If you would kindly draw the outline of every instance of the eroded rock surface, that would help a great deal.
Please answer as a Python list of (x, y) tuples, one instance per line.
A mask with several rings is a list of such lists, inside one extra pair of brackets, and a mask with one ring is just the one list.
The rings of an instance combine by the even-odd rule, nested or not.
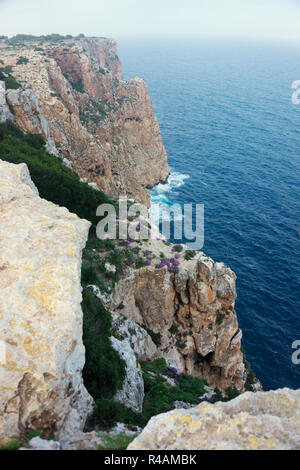
[(122, 80), (121, 65), (116, 52), (116, 45), (113, 40), (101, 38), (88, 38), (79, 40), (66, 40), (61, 43), (27, 44), (17, 48), (1, 47), (0, 56), (4, 66), (11, 66), (14, 78), (23, 85), (19, 90), (10, 90), (7, 94), (8, 101), (15, 114), (15, 123), (25, 131), (41, 133), (45, 138), (50, 139), (50, 148), (55, 149), (51, 143), (55, 142), (63, 157), (71, 162), (73, 170), (108, 193), (130, 195), (138, 201), (149, 205), (150, 200), (147, 188), (165, 180), (169, 173), (167, 157), (146, 85), (143, 79), (135, 78), (127, 82)]
[(23, 435), (36, 428), (45, 435), (55, 434), (65, 437), (83, 428), (87, 416), (91, 409), (92, 400), (83, 385), (81, 373), (85, 359), (85, 352), (82, 340), (82, 321), (80, 276), (81, 264), (81, 253), (87, 238), (90, 223), (77, 217), (66, 209), (39, 198), (37, 190), (32, 182), (26, 164), (14, 165), (0, 160), (0, 339), (6, 350), (5, 360), (0, 361), (0, 442), (5, 443), (10, 436)]
[(253, 450), (268, 449), (279, 450), (300, 449), (300, 390), (283, 389), (275, 391), (251, 393), (247, 392), (226, 403), (220, 402), (213, 404), (203, 403), (188, 410), (180, 409), (153, 417), (139, 436), (129, 445), (128, 450)]
[[(219, 387), (222, 391), (231, 386), (243, 392), (246, 379), (246, 374), (241, 346), (242, 335), (234, 308), (236, 297), (235, 274), (222, 263), (216, 263), (202, 252), (197, 253), (189, 260), (185, 260), (186, 248), (179, 253), (174, 253), (174, 246), (158, 240), (151, 240), (143, 245), (143, 251), (157, 257), (151, 261), (151, 265), (138, 270), (128, 269), (116, 286), (113, 295), (113, 301), (115, 305), (123, 304), (121, 312), (132, 321), (145, 326), (155, 333), (160, 334), (160, 343), (151, 357), (163, 357), (180, 372), (205, 378), (212, 387)], [(158, 267), (161, 252), (165, 260), (176, 259), (178, 264), (173, 273), (167, 265)]]

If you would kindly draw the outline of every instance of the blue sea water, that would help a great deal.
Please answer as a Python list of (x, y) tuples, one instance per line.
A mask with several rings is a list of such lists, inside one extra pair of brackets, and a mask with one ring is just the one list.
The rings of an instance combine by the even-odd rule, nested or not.
[(293, 80), (300, 80), (300, 46), (286, 45), (208, 41), (190, 42), (130, 42), (120, 41), (118, 46), (125, 79), (140, 76), (146, 79), (167, 152), (172, 173), (168, 186), (159, 185), (151, 191), (152, 199), (183, 203), (191, 202), (205, 204), (205, 241), (203, 250), (217, 261), (223, 261), (236, 272), (238, 297), (236, 308), (243, 335), (243, 343), (247, 357), (266, 390), (287, 386), (293, 388), (300, 388), (300, 366), (292, 363), (292, 343), (300, 338), (300, 310), (299, 293), (300, 271), (300, 209), (299, 205), (300, 171), (300, 105), (294, 105), (291, 100)]

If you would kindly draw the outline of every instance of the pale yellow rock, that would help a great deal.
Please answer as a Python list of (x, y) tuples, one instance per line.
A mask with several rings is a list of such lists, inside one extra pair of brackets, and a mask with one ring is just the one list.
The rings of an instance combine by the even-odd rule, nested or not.
[(90, 223), (77, 217), (66, 209), (40, 198), (25, 164), (15, 165), (0, 160), (0, 340), (5, 346), (5, 356), (0, 363), (0, 444), (11, 436), (21, 434), (33, 429), (38, 429), (49, 434), (55, 433), (64, 436), (81, 429), (91, 408), (92, 400), (83, 385), (81, 373), (85, 359), (85, 352), (82, 340), (82, 322), (80, 273), (81, 265), (81, 253), (87, 238)]
[(153, 417), (139, 436), (129, 445), (128, 450), (261, 450), (266, 449), (277, 450), (300, 449), (300, 390), (289, 390), (288, 388), (275, 391), (251, 393), (247, 392), (226, 403), (220, 402), (213, 404), (203, 403), (189, 410), (179, 409)]
[(169, 259), (174, 257), (173, 245), (165, 243), (161, 240), (151, 239), (142, 244), (142, 252), (147, 249), (155, 258), (149, 266), (136, 270), (131, 268), (123, 273), (112, 294), (115, 305), (123, 304), (122, 313), (131, 320), (140, 324), (161, 335), (161, 341), (151, 358), (164, 357), (170, 365), (177, 368), (179, 372), (204, 378), (208, 381), (209, 385), (224, 391), (229, 387), (234, 387), (243, 392), (247, 376), (241, 346), (242, 335), (234, 308), (236, 297), (236, 274), (222, 263), (216, 263), (201, 251), (189, 260), (185, 259), (187, 246), (177, 255), (180, 263), (177, 273), (169, 272), (167, 267), (157, 269), (157, 264), (161, 263), (160, 252)]

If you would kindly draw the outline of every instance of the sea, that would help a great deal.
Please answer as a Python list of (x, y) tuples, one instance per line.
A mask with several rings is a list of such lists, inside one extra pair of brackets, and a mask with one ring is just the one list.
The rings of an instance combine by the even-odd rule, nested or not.
[(265, 43), (230, 40), (125, 40), (119, 39), (118, 48), (125, 80), (138, 76), (146, 80), (168, 156), (171, 173), (167, 185), (159, 184), (150, 191), (152, 203), (171, 204), (204, 204), (204, 244), (202, 250), (216, 261), (222, 261), (237, 273), (237, 298), (236, 309), (243, 336), (243, 345), (247, 358), (265, 390), (287, 387), (295, 389), (300, 387), (300, 322), (300, 203), (300, 110), (292, 84), (300, 78), (300, 45), (284, 43)]

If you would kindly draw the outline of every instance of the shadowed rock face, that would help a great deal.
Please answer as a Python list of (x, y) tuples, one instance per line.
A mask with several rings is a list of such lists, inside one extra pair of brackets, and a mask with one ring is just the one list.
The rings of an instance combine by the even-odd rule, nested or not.
[(226, 403), (219, 402), (213, 405), (207, 403), (203, 403), (189, 410), (179, 409), (153, 417), (139, 436), (129, 445), (128, 450), (245, 450), (273, 449), (277, 450), (300, 449), (300, 390), (295, 391), (287, 389), (274, 391), (253, 393), (247, 392)]
[[(149, 206), (149, 195), (146, 188), (165, 180), (169, 173), (167, 157), (146, 85), (142, 79), (136, 78), (127, 82), (122, 81), (121, 65), (116, 52), (116, 43), (111, 39), (89, 38), (79, 40), (68, 40), (58, 44), (49, 43), (41, 45), (29, 43), (22, 48), (7, 49), (1, 48), (0, 57), (4, 64), (12, 67), (12, 75), (25, 87), (7, 92), (7, 99), (15, 115), (15, 121), (24, 131), (40, 133), (46, 138), (57, 143), (64, 157), (72, 162), (72, 167), (81, 177), (97, 184), (100, 189), (113, 194), (126, 194)], [(19, 57), (26, 57), (28, 62), (17, 65)]]
[(26, 164), (14, 165), (0, 160), (0, 340), (5, 346), (5, 356), (0, 363), (0, 442), (4, 443), (10, 436), (23, 435), (34, 429), (38, 429), (47, 435), (55, 433), (67, 436), (83, 428), (87, 416), (91, 409), (92, 400), (83, 385), (81, 374), (85, 359), (85, 352), (82, 340), (81, 288), (80, 283), (81, 253), (86, 241), (90, 223), (47, 201), (39, 198), (37, 189), (32, 182)]

